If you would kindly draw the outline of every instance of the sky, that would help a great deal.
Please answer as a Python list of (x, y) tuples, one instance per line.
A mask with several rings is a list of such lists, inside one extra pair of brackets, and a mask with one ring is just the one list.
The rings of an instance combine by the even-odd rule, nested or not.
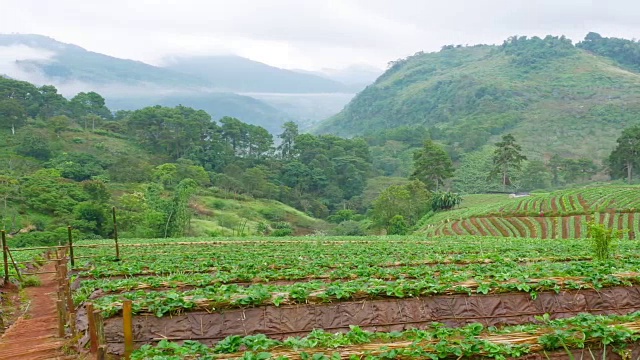
[(543, 36), (548, 34), (565, 35), (577, 42), (592, 30), (606, 37), (640, 38), (640, 3), (636, 0), (315, 0), (57, 0), (0, 0), (0, 33), (30, 33), (50, 36), (60, 41), (78, 45), (95, 52), (160, 65), (172, 56), (235, 54), (283, 68), (315, 70), (346, 67), (353, 64), (365, 64), (384, 69), (388, 62), (422, 51), (436, 51), (445, 44), (495, 44), (513, 35)]

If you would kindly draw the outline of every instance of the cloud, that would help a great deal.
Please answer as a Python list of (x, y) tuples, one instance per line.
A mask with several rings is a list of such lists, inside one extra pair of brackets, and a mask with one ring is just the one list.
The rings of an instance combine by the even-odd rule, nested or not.
[(244, 0), (111, 0), (107, 2), (76, 0), (60, 0), (53, 2), (38, 0), (3, 0), (3, 10), (0, 16), (0, 32), (40, 33), (96, 51), (158, 64), (166, 56), (195, 54), (234, 53), (278, 66), (301, 68), (343, 67), (353, 63), (366, 63), (378, 66), (421, 50), (433, 51), (445, 44), (499, 43), (510, 35), (566, 35), (578, 42), (588, 31), (598, 31), (604, 35), (634, 38), (640, 31), (640, 3), (632, 0), (597, 1), (593, 0), (484, 0), (480, 1), (462, 0)]
[(34, 83), (42, 83), (46, 81), (46, 76), (39, 71), (36, 67), (29, 66), (27, 62), (34, 62), (45, 63), (50, 61), (55, 54), (48, 50), (31, 47), (24, 45), (11, 45), (9, 46), (0, 46), (0, 74), (4, 74)]

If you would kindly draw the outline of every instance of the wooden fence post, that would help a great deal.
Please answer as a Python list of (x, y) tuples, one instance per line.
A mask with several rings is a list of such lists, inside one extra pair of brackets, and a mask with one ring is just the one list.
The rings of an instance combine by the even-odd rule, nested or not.
[(76, 323), (75, 325), (76, 317), (76, 313), (75, 308), (71, 294), (70, 287), (70, 281), (65, 279), (65, 283), (64, 291), (66, 299), (66, 303), (68, 310), (68, 321), (71, 331), (73, 337), (76, 333)]
[(99, 360), (105, 360), (106, 358), (106, 345), (100, 345), (98, 348), (97, 356), (96, 359)]
[(131, 355), (133, 351), (133, 333), (132, 310), (132, 300), (123, 300), (123, 322), (124, 344), (125, 349), (124, 354), (125, 360), (130, 360)]
[(87, 315), (88, 321), (88, 328), (90, 339), (90, 353), (96, 353), (98, 348), (98, 340), (97, 331), (94, 314), (93, 303), (86, 303), (85, 307)]
[(64, 316), (64, 305), (62, 300), (57, 300), (58, 321), (58, 331), (59, 329), (58, 335), (61, 339), (65, 337), (65, 330), (64, 323), (65, 325)]
[(68, 226), (68, 242), (70, 254), (70, 260), (72, 268), (72, 270), (75, 265), (74, 256), (73, 242), (72, 235), (72, 227), (70, 226)]
[(1, 230), (0, 232), (1, 236), (2, 248), (3, 252), (4, 270), (4, 284), (8, 284), (9, 280), (8, 263), (7, 249), (6, 238), (6, 234), (5, 230)]
[(13, 258), (13, 257), (9, 248), (7, 247), (6, 246), (6, 251), (9, 256), (15, 270), (18, 278), (21, 282), (23, 280), (21, 274), (15, 261)]
[(112, 208), (113, 221), (114, 229), (114, 237), (116, 249), (116, 257), (118, 261), (120, 258), (120, 254), (118, 240), (118, 231), (117, 227), (116, 210), (115, 206), (113, 207)]

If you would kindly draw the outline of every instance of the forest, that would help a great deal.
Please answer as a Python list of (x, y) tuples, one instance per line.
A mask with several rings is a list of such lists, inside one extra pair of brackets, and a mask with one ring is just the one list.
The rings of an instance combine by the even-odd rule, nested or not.
[[(372, 128), (350, 139), (329, 134), (301, 133), (296, 122), (287, 122), (275, 136), (264, 128), (230, 116), (214, 119), (205, 111), (183, 106), (153, 106), (131, 111), (110, 111), (100, 93), (82, 92), (67, 100), (52, 86), (39, 86), (0, 76), (0, 221), (19, 246), (55, 242), (70, 224), (79, 235), (92, 238), (109, 237), (112, 230), (111, 208), (119, 210), (119, 225), (124, 236), (139, 237), (188, 236), (199, 205), (194, 199), (199, 196), (248, 201), (267, 199), (286, 204), (329, 224), (321, 230), (341, 235), (400, 234), (408, 232), (433, 213), (459, 205), (461, 194), (547, 190), (578, 186), (595, 181), (622, 179), (633, 183), (640, 150), (640, 130), (634, 125), (607, 141), (611, 143), (604, 156), (547, 151), (542, 157), (525, 145), (531, 140), (512, 130), (518, 115), (512, 111), (523, 106), (496, 88), (477, 88), (474, 103), (454, 108), (491, 109), (480, 118), (457, 116), (472, 121), (491, 118), (491, 128), (479, 133), (465, 121), (453, 137), (452, 127), (399, 123), (389, 116), (387, 128)], [(551, 61), (576, 55), (580, 47), (626, 62), (632, 55), (619, 55), (617, 39), (610, 44), (592, 33), (576, 48), (564, 37), (531, 38), (512, 37), (498, 50), (508, 55), (513, 63), (534, 73)], [(469, 79), (461, 83), (439, 82), (432, 104), (449, 117), (457, 114), (441, 109), (449, 97), (459, 97)], [(248, 230), (253, 234), (289, 235), (295, 231), (282, 216)], [(393, 63), (378, 82), (391, 77), (414, 61), (414, 57)], [(460, 53), (438, 67), (458, 67)], [(369, 96), (374, 88), (369, 86), (359, 97)], [(624, 43), (624, 54), (637, 43)], [(497, 107), (486, 101), (501, 98)], [(444, 55), (460, 47), (443, 48)], [(421, 70), (415, 77), (429, 76)]]

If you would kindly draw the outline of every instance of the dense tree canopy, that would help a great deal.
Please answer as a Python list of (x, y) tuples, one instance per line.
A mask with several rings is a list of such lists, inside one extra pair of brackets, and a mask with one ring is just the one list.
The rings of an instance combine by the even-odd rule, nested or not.
[(635, 169), (640, 166), (640, 126), (634, 126), (624, 130), (622, 134), (617, 140), (618, 145), (613, 151), (609, 157), (609, 167), (610, 175), (615, 178), (621, 178), (625, 177), (630, 184), (633, 178)]

